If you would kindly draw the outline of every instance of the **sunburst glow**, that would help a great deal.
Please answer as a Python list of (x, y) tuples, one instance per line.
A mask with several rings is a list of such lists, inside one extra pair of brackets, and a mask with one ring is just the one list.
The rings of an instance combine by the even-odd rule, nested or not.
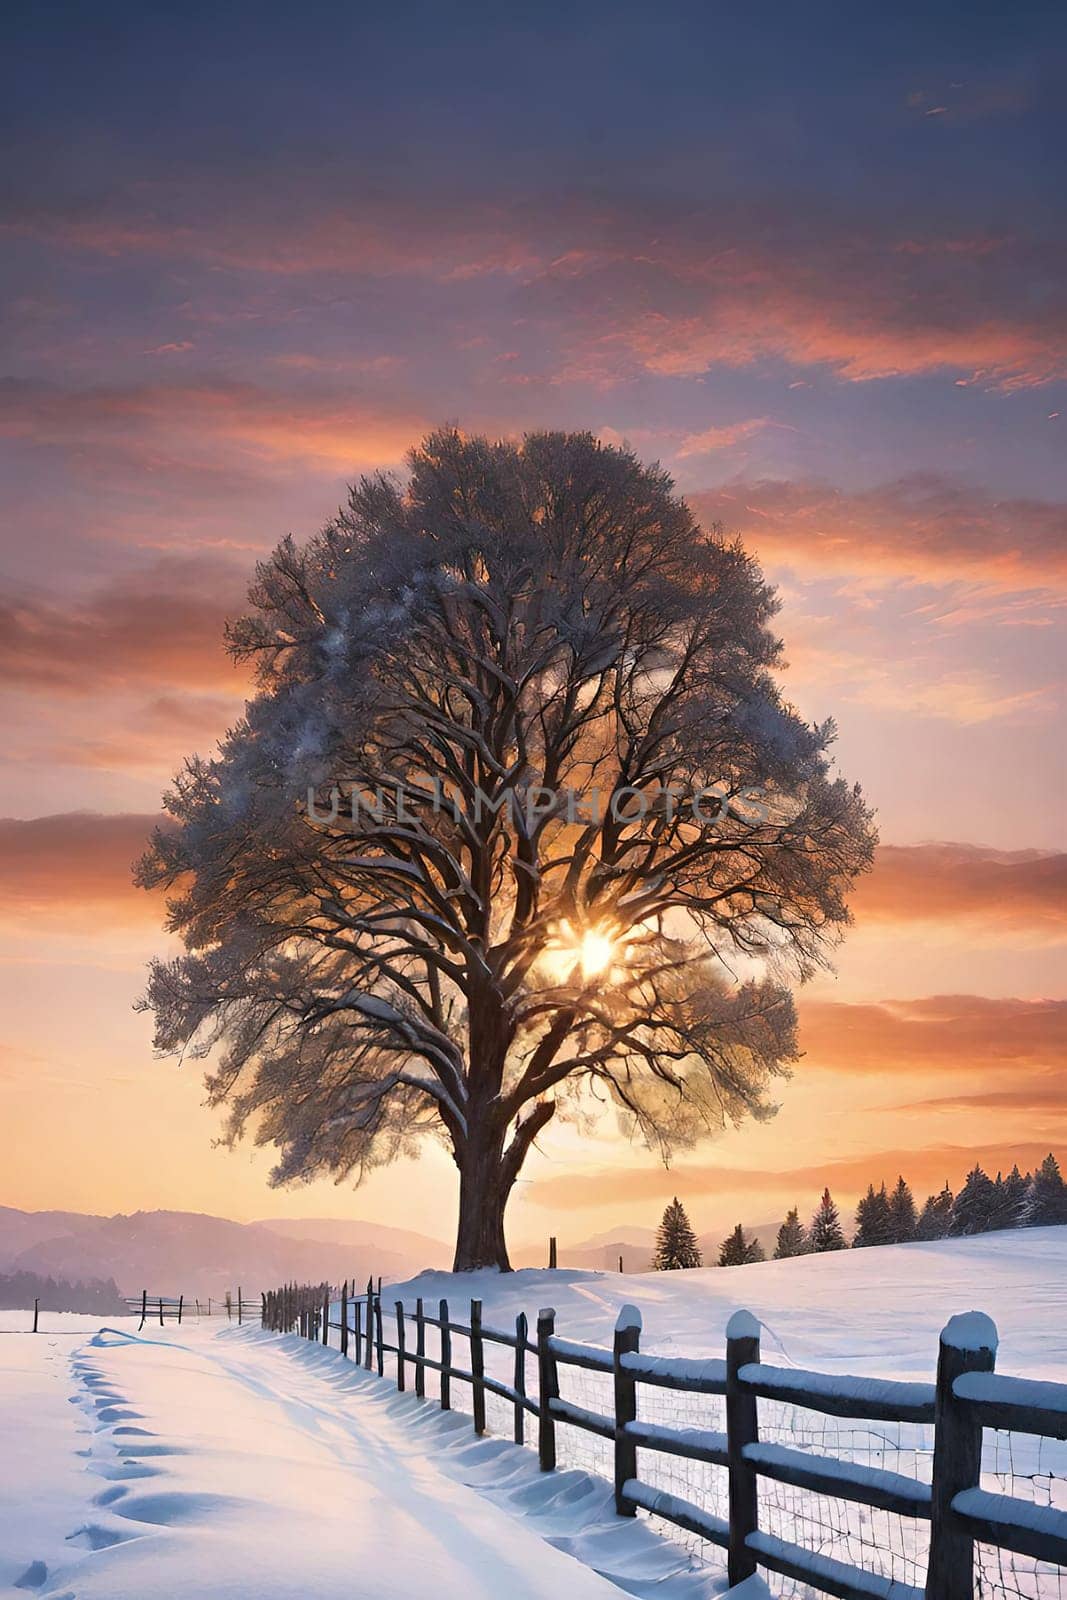
[(613, 967), (625, 959), (625, 950), (608, 930), (595, 924), (576, 930), (569, 921), (563, 921), (559, 925), (553, 940), (542, 955), (541, 964), (554, 982), (566, 982), (578, 972), (584, 981), (611, 972)]

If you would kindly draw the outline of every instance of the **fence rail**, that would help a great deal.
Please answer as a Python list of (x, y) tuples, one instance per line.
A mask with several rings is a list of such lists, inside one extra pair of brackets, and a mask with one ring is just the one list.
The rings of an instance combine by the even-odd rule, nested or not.
[(157, 1321), (161, 1327), (168, 1318), (178, 1324), (182, 1324), (183, 1316), (194, 1315), (198, 1318), (207, 1317), (223, 1317), (241, 1324), (253, 1315), (256, 1309), (262, 1309), (264, 1297), (260, 1295), (249, 1298), (239, 1286), (235, 1294), (230, 1290), (220, 1297), (209, 1297), (205, 1300), (182, 1294), (175, 1296), (151, 1294), (145, 1289), (140, 1296), (124, 1296), (128, 1314), (140, 1316), (139, 1328), (143, 1328), (148, 1321)]
[[(761, 1568), (844, 1600), (973, 1600), (977, 1543), (1067, 1568), (1067, 1512), (981, 1488), (983, 1429), (1007, 1429), (1059, 1440), (1067, 1439), (1067, 1386), (995, 1374), (996, 1328), (979, 1312), (952, 1318), (941, 1334), (936, 1383), (848, 1377), (766, 1365), (760, 1358), (760, 1324), (748, 1312), (736, 1312), (728, 1324), (725, 1360), (650, 1356), (640, 1352), (641, 1317), (633, 1306), (620, 1311), (612, 1350), (557, 1336), (554, 1310), (540, 1311), (533, 1340), (523, 1313), (512, 1331), (486, 1325), (480, 1300), (470, 1300), (468, 1321), (456, 1321), (443, 1299), (434, 1314), (417, 1298), (413, 1314), (398, 1300), (385, 1310), (380, 1280), (358, 1295), (342, 1285), (338, 1320), (334, 1320), (330, 1287), (288, 1288), (263, 1296), (263, 1325), (277, 1331), (297, 1331), (326, 1345), (336, 1329), (342, 1354), (384, 1377), (386, 1355), (395, 1358), (396, 1386), (424, 1398), (427, 1370), (438, 1376), (440, 1408), (451, 1410), (453, 1383), (469, 1385), (475, 1432), (485, 1433), (487, 1392), (510, 1405), (514, 1440), (524, 1444), (527, 1416), (536, 1418), (540, 1467), (555, 1470), (559, 1426), (594, 1434), (612, 1444), (616, 1508), (625, 1517), (644, 1511), (726, 1551), (729, 1582), (738, 1584)], [(899, 1582), (760, 1529), (758, 1486), (764, 1479), (929, 1525), (930, 1540), (925, 1587)], [(933, 1425), (932, 1483), (881, 1467), (760, 1440), (759, 1411), (761, 1401), (774, 1401), (831, 1417), (890, 1423)], [(694, 1502), (643, 1481), (638, 1474), (638, 1450), (705, 1463), (727, 1473), (729, 1516), (720, 1518)], [(724, 1399), (726, 1430), (668, 1426), (639, 1418), (639, 1392), (646, 1387)], [(613, 1382), (612, 1411), (598, 1412), (560, 1396), (559, 1374), (568, 1367), (600, 1374)], [(510, 1384), (484, 1370), (487, 1344), (514, 1352), (514, 1378)], [(468, 1365), (453, 1360), (453, 1337), (467, 1341)], [(527, 1390), (527, 1361), (533, 1358), (538, 1376), (536, 1399)], [(426, 1328), (437, 1333), (438, 1356), (427, 1353)]]

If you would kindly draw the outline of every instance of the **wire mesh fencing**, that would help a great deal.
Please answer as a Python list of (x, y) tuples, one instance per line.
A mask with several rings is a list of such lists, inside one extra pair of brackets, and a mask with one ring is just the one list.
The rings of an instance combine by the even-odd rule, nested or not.
[[(954, 1578), (945, 1595), (976, 1595), (985, 1600), (1067, 1600), (1067, 1385), (1037, 1384), (992, 1373), (993, 1348), (968, 1351), (943, 1342), (937, 1385), (840, 1377), (758, 1365), (741, 1366), (734, 1382), (758, 1397), (758, 1421), (740, 1450), (731, 1432), (725, 1388), (716, 1375), (723, 1362), (620, 1354), (571, 1343), (538, 1326), (532, 1338), (523, 1317), (514, 1329), (483, 1325), (477, 1301), (465, 1323), (442, 1307), (419, 1307), (414, 1333), (410, 1308), (390, 1309), (373, 1296), (367, 1345), (367, 1300), (352, 1314), (364, 1363), (401, 1387), (417, 1387), (426, 1398), (471, 1416), (479, 1430), (544, 1448), (541, 1373), (550, 1374), (551, 1463), (557, 1471), (579, 1470), (618, 1484), (619, 1440), (629, 1430), (638, 1443), (628, 1456), (633, 1476), (620, 1495), (696, 1560), (722, 1571), (726, 1544), (736, 1564), (739, 1546), (730, 1492), (731, 1473), (742, 1458), (755, 1469), (757, 1492), (743, 1560), (758, 1558), (774, 1592), (790, 1599), (844, 1591), (826, 1584), (829, 1567), (891, 1586), (899, 1600), (922, 1596), (931, 1564), (931, 1509), (956, 1491), (944, 1458), (938, 1484), (938, 1440), (947, 1407), (977, 1442), (972, 1490), (986, 1492), (975, 1509), (957, 1504), (949, 1571), (966, 1549), (966, 1588)], [(620, 1422), (618, 1375), (626, 1360), (635, 1403), (631, 1421)], [(981, 1367), (978, 1389), (956, 1389), (956, 1370), (972, 1371)], [(865, 1420), (865, 1406), (886, 1420)], [(325, 1311), (325, 1343), (334, 1327)]]

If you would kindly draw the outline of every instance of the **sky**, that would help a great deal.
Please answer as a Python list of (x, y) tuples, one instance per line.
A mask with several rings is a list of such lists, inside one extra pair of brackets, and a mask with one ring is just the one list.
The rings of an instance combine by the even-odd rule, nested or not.
[(921, 1196), (981, 1160), (994, 1169), (1067, 1149), (1063, 636), (1067, 565), (1067, 325), (1062, 108), (1067, 29), (1058, 6), (604, 5), (97, 5), (8, 6), (0, 23), (0, 1134), (0, 1205), (106, 1211), (176, 1207), (228, 1215), (373, 1216), (447, 1236), (455, 1210), (454, 1170), (440, 1149), (351, 1187), (271, 1191), (266, 1154), (220, 1149), (195, 1066), (153, 1059), (150, 1019), (133, 1011), (149, 956), (168, 951), (160, 900), (132, 888), (129, 872), (183, 756), (212, 746), (240, 714), (248, 683), (221, 648), (255, 565), (287, 532), (306, 538), (331, 516), (361, 471), (403, 468), (405, 451), (436, 423), (512, 437), (536, 427), (585, 428), (665, 464), (701, 519), (740, 532), (781, 594), (787, 693), (808, 718), (838, 722), (837, 763), (877, 808), (882, 845), (836, 967), (800, 995), (802, 1057), (770, 1124), (743, 1126), (663, 1167), (604, 1119), (594, 1130), (554, 1130), (527, 1166), (510, 1214), (517, 1240), (651, 1224), (677, 1192), (701, 1231), (811, 1210), (825, 1181), (848, 1207), (865, 1184), (905, 1172)]

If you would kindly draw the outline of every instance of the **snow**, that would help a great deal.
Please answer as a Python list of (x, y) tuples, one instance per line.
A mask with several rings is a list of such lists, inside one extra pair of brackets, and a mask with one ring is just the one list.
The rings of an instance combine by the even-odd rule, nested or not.
[(760, 1331), (760, 1321), (747, 1310), (739, 1309), (732, 1314), (727, 1323), (725, 1332), (727, 1339), (758, 1338)]
[(740, 1375), (749, 1382), (773, 1387), (785, 1396), (791, 1391), (796, 1392), (798, 1404), (804, 1404), (804, 1398), (847, 1401), (887, 1410), (933, 1407), (935, 1393), (934, 1384), (838, 1374), (826, 1374), (798, 1368), (785, 1368), (753, 1363), (740, 1367)]
[(1067, 1422), (1067, 1395), (1062, 1384), (1014, 1377), (993, 1372), (970, 1372), (962, 1374), (953, 1381), (953, 1390), (958, 1398), (1040, 1409), (1057, 1414)]
[(1067, 1542), (1067, 1512), (1043, 1504), (1023, 1502), (1017, 1499), (978, 1488), (972, 1488), (958, 1492), (953, 1498), (952, 1507), (962, 1514), (993, 1523), (1003, 1523), (1049, 1535)]
[(634, 1596), (703, 1600), (723, 1587), (722, 1579), (695, 1570), (685, 1552), (666, 1544), (644, 1523), (617, 1520), (610, 1486), (578, 1471), (541, 1475), (535, 1454), (498, 1439), (475, 1439), (467, 1418), (427, 1407), (315, 1343), (242, 1329), (165, 1328), (137, 1334), (128, 1327), (69, 1338), (18, 1333), (0, 1340), (0, 1597), (24, 1600), (28, 1590), (52, 1600), (140, 1600), (152, 1593), (197, 1600), (290, 1600), (298, 1593), (339, 1600), (358, 1592), (389, 1600), (433, 1593), (436, 1600), (618, 1599), (617, 1577)]
[(621, 1307), (615, 1325), (616, 1332), (627, 1332), (635, 1330), (641, 1331), (642, 1325), (642, 1317), (639, 1309), (631, 1304), (626, 1304)]
[[(489, 1416), (495, 1436), (477, 1439), (464, 1412), (443, 1413), (310, 1341), (206, 1324), (97, 1334), (98, 1319), (49, 1317), (46, 1332), (31, 1335), (26, 1312), (0, 1317), (0, 1600), (143, 1600), (148, 1593), (209, 1600), (286, 1600), (303, 1593), (324, 1600), (363, 1592), (385, 1600), (432, 1592), (436, 1600), (547, 1600), (560, 1594), (584, 1600), (626, 1593), (648, 1600), (703, 1600), (725, 1588), (722, 1562), (694, 1567), (681, 1542), (666, 1543), (646, 1519), (617, 1519), (604, 1440), (560, 1426), (563, 1471), (541, 1475), (535, 1453), (500, 1438), (505, 1418)], [(486, 1322), (510, 1330), (517, 1314), (551, 1302), (564, 1346), (611, 1348), (616, 1321), (643, 1325), (641, 1354), (623, 1359), (672, 1375), (723, 1376), (726, 1328), (760, 1326), (762, 1360), (795, 1378), (811, 1368), (834, 1390), (877, 1394), (879, 1383), (895, 1377), (925, 1396), (934, 1377), (939, 1335), (953, 1315), (965, 1314), (953, 1337), (989, 1339), (988, 1315), (999, 1328), (1003, 1363), (1026, 1378), (974, 1375), (958, 1379), (958, 1393), (1064, 1409), (1048, 1382), (1067, 1379), (1067, 1227), (828, 1255), (731, 1269), (626, 1276), (575, 1271), (422, 1275), (388, 1290), (386, 1301), (448, 1298), (453, 1316), (463, 1322), (470, 1297), (482, 1298)], [(690, 1497), (714, 1518), (726, 1485), (722, 1468), (649, 1455), (640, 1467), (644, 1494)], [(686, 1438), (710, 1440), (717, 1403), (658, 1389), (642, 1395), (642, 1428), (674, 1426)], [(610, 1376), (563, 1366), (566, 1404), (610, 1411)], [(929, 1429), (907, 1426), (868, 1458), (883, 1468), (928, 1454)], [(1025, 1484), (1028, 1445), (1013, 1434), (1010, 1482)], [(789, 1549), (790, 1525), (761, 1528), (764, 1553)], [(488, 1370), (509, 1379), (514, 1352), (495, 1346), (486, 1349)], [(817, 1561), (845, 1554), (851, 1524), (843, 1523)], [(1062, 1481), (1062, 1447), (1047, 1444), (1043, 1470)], [(844, 1454), (830, 1431), (820, 1435), (819, 1454)], [(757, 1447), (766, 1454), (791, 1444), (785, 1431)], [(922, 1562), (922, 1547), (907, 1545), (899, 1562)], [(664, 1461), (679, 1475), (649, 1482)], [(904, 1595), (886, 1571), (882, 1594)], [(456, 1385), (456, 1406), (470, 1403), (466, 1385)], [(999, 1486), (991, 1468), (982, 1495)], [(878, 1548), (859, 1536), (865, 1559)]]
[(389, 1288), (389, 1299), (448, 1298), (454, 1315), (462, 1314), (469, 1296), (482, 1298), (486, 1320), (506, 1328), (518, 1312), (553, 1303), (558, 1334), (609, 1348), (620, 1308), (632, 1304), (643, 1317), (642, 1349), (664, 1355), (723, 1356), (728, 1320), (741, 1303), (761, 1322), (761, 1359), (833, 1372), (934, 1381), (940, 1334), (952, 1316), (977, 1304), (1000, 1331), (999, 1364), (1030, 1378), (1067, 1381), (1067, 1226), (1006, 1231), (977, 1237), (833, 1253), (719, 1269), (622, 1275), (565, 1269), (453, 1274), (430, 1271)]
[(982, 1350), (996, 1351), (998, 1340), (997, 1329), (988, 1315), (979, 1311), (953, 1314), (942, 1333), (941, 1343), (961, 1351), (976, 1352)]

